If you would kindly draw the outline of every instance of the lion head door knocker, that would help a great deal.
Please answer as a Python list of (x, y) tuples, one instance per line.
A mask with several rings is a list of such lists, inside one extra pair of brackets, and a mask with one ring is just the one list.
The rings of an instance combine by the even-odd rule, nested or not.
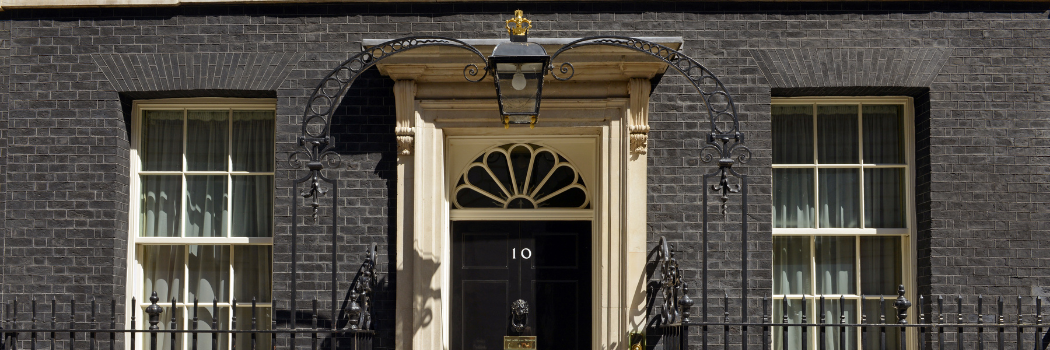
[(527, 321), (529, 310), (527, 302), (521, 299), (518, 299), (511, 304), (511, 330), (516, 333), (521, 334), (527, 330)]

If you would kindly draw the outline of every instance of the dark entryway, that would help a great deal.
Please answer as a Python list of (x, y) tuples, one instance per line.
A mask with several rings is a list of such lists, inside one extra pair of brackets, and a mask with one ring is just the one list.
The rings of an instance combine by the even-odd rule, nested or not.
[[(451, 344), (452, 350), (498, 350), (503, 348), (503, 337), (507, 335), (536, 335), (539, 349), (591, 349), (591, 221), (457, 221), (452, 223), (452, 259)], [(520, 298), (528, 304), (527, 328), (517, 333), (511, 326), (511, 304)]]

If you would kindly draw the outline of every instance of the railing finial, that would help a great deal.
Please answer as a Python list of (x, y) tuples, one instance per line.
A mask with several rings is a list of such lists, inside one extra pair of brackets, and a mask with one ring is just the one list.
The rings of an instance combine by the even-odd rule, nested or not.
[(149, 330), (154, 331), (159, 329), (159, 317), (163, 310), (157, 303), (160, 300), (158, 296), (157, 292), (154, 291), (149, 299), (152, 304), (146, 308), (145, 311), (149, 316), (148, 321), (150, 325)]
[(907, 310), (913, 305), (905, 296), (906, 290), (902, 283), (898, 289), (898, 297), (893, 305), (898, 310), (897, 316), (897, 320), (899, 324), (907, 324)]
[(681, 318), (681, 323), (688, 323), (690, 315), (690, 310), (694, 303), (694, 302), (689, 296), (689, 289), (687, 283), (682, 282), (682, 295), (679, 301), (679, 306), (681, 310), (682, 320)]

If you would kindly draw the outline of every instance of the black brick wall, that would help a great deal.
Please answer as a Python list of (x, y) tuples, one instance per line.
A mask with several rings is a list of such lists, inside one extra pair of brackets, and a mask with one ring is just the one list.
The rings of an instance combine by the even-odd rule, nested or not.
[[(0, 118), (0, 213), (0, 233), (2, 237), (0, 241), (0, 251), (5, 253), (0, 258), (0, 266), (6, 266), (6, 238), (8, 237), (6, 228), (7, 178), (7, 161), (8, 129), (9, 79), (10, 73), (8, 62), (10, 43), (10, 21), (0, 22), (0, 71)], [(6, 291), (5, 269), (0, 268), (0, 299)]]
[[(503, 37), (503, 20), (519, 5), (534, 22), (533, 37), (578, 37), (596, 34), (685, 37), (684, 51), (712, 69), (734, 95), (754, 158), (738, 169), (749, 176), (749, 264), (751, 296), (768, 295), (770, 288), (770, 236), (769, 101), (776, 94), (842, 95), (899, 93), (916, 97), (918, 254), (920, 292), (940, 294), (1030, 295), (1036, 287), (1050, 287), (1050, 223), (1050, 23), (1047, 4), (1037, 3), (621, 3), (252, 5), (125, 9), (17, 10), (0, 12), (0, 119), (0, 189), (3, 206), (2, 300), (41, 298), (107, 299), (125, 294), (128, 193), (128, 138), (123, 107), (129, 99), (262, 93), (277, 95), (278, 129), (276, 297), (288, 298), (288, 239), (292, 210), (306, 210), (292, 207), (292, 180), (304, 174), (282, 161), (294, 149), (301, 109), (314, 85), (329, 70), (358, 50), (362, 39), (425, 34), (464, 38)], [(371, 242), (381, 244), (383, 271), (390, 272), (394, 148), (391, 82), (369, 72), (340, 108), (336, 135), (343, 165), (339, 170), (342, 224), (340, 271), (349, 278)], [(714, 167), (697, 161), (704, 134), (698, 97), (680, 77), (667, 75), (652, 95), (649, 159), (649, 238), (666, 236), (674, 242), (694, 291), (699, 291), (700, 215), (698, 176)], [(123, 78), (195, 77), (197, 73), (166, 73), (154, 68), (116, 73), (105, 69), (123, 67), (113, 57), (235, 57), (294, 57), (282, 62), (288, 73), (271, 85), (136, 85)], [(710, 289), (734, 296), (740, 293), (739, 195), (732, 197), (728, 220), (712, 214)], [(323, 262), (330, 252), (325, 227), (301, 230), (300, 298), (330, 299)], [(394, 275), (386, 273), (378, 321), (390, 326)], [(886, 59), (884, 67), (851, 55), (851, 51)], [(388, 327), (379, 341), (382, 348), (393, 347)], [(906, 71), (912, 79), (893, 79), (885, 74)], [(833, 71), (812, 63), (839, 64)]]

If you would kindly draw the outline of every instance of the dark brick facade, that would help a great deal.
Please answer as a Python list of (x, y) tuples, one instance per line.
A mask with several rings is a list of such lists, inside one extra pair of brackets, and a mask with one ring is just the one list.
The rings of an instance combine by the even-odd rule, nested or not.
[[(282, 161), (294, 147), (305, 99), (323, 75), (359, 49), (361, 40), (423, 34), (463, 38), (503, 37), (503, 20), (519, 4), (534, 22), (533, 37), (579, 37), (591, 35), (683, 36), (685, 52), (711, 68), (733, 93), (754, 158), (740, 169), (749, 175), (750, 295), (768, 295), (771, 287), (771, 192), (769, 103), (772, 96), (829, 95), (902, 95), (915, 97), (918, 291), (927, 294), (1031, 295), (1039, 287), (1050, 287), (1050, 52), (1050, 13), (1045, 3), (886, 3), (811, 3), (520, 3), (270, 5), (58, 10), (15, 10), (0, 12), (0, 196), (2, 244), (0, 300), (109, 298), (124, 296), (129, 202), (129, 137), (126, 122), (130, 101), (142, 98), (209, 96), (277, 97), (278, 167), (276, 179), (275, 297), (288, 300), (290, 215), (301, 208), (293, 208), (292, 180), (304, 174)], [(348, 281), (371, 242), (380, 244), (384, 282), (378, 306), (382, 348), (391, 348), (394, 277), (392, 271), (395, 164), (392, 83), (372, 71), (359, 81), (339, 109), (335, 133), (344, 166), (339, 171), (341, 203), (340, 269)], [(698, 176), (712, 168), (696, 160), (704, 136), (698, 95), (679, 77), (668, 74), (652, 94), (649, 152), (649, 241), (665, 236), (676, 243), (689, 280), (698, 281), (700, 216)], [(728, 224), (712, 214), (711, 288), (739, 296), (739, 208), (731, 205)], [(323, 227), (302, 230), (299, 298), (328, 300), (328, 234)]]

